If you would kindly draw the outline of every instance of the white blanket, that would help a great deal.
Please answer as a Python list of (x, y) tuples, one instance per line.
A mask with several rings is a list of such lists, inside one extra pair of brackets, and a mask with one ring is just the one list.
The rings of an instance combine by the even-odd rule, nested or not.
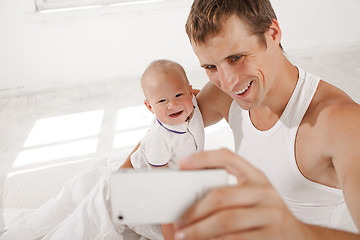
[(3, 218), (4, 232), (0, 238), (0, 240), (13, 240), (24, 239), (28, 240), (37, 239), (47, 240), (52, 239), (72, 240), (113, 239), (125, 240), (152, 239), (163, 239), (159, 225), (146, 225), (129, 227), (124, 225), (114, 225), (110, 217), (108, 200), (109, 198), (108, 179), (112, 170), (118, 168), (120, 164), (109, 161), (106, 165), (103, 160), (94, 164), (64, 185), (59, 194), (54, 198), (49, 200), (37, 209), (3, 209)]

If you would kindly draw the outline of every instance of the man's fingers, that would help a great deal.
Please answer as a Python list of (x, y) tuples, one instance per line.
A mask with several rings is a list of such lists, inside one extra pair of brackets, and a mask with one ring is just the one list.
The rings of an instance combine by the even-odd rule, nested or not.
[[(279, 195), (272, 186), (264, 174), (239, 156), (226, 149), (211, 151), (206, 151), (194, 154), (187, 158), (180, 161), (179, 165), (181, 169), (195, 169), (218, 168), (223, 168), (237, 177), (238, 183), (236, 186), (231, 186), (214, 189), (207, 194), (184, 213), (177, 223), (177, 228), (186, 231), (182, 233), (191, 234), (185, 239), (203, 239), (198, 236), (205, 236), (204, 239), (217, 237), (221, 237), (220, 233), (234, 233), (239, 234), (239, 231), (252, 231), (252, 228), (261, 228), (267, 224), (271, 224), (276, 216), (276, 212), (286, 212), (287, 208), (283, 203)], [(266, 215), (264, 209), (268, 209)], [(270, 214), (271, 209), (275, 211)]]
[(279, 236), (275, 234), (274, 233), (271, 228), (262, 227), (260, 228), (250, 229), (246, 231), (238, 232), (233, 233), (213, 238), (210, 240), (240, 240), (238, 239), (245, 240), (278, 240)]
[(255, 209), (245, 208), (231, 208), (215, 213), (187, 227), (185, 227), (177, 231), (175, 235), (177, 240), (183, 239), (190, 240), (198, 240), (218, 238), (225, 235), (231, 236), (232, 235), (247, 235), (251, 232), (256, 229), (259, 231), (266, 225), (272, 221), (271, 216), (273, 215), (270, 208), (259, 208)]
[(182, 216), (179, 221), (179, 226), (186, 226), (203, 218), (223, 209), (239, 207), (248, 207), (257, 205), (262, 204), (262, 206), (266, 206), (270, 201), (263, 202), (264, 198), (271, 199), (270, 192), (265, 188), (253, 188), (249, 186), (230, 186), (228, 187), (218, 188), (210, 191), (206, 195), (187, 210)]

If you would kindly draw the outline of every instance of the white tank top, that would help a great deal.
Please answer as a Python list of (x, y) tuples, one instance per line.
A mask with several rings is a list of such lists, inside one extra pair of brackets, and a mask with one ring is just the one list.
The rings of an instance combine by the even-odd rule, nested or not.
[(270, 129), (266, 131), (260, 131), (255, 128), (252, 123), (248, 111), (241, 109), (234, 100), (230, 107), (229, 116), (229, 123), (234, 135), (235, 151), (238, 155), (249, 161), (253, 165), (264, 172), (270, 181), (282, 197), (293, 214), (300, 220), (307, 223), (356, 232), (356, 228), (348, 212), (343, 195), (341, 190), (316, 183), (304, 177), (299, 170), (296, 163), (294, 147), (295, 145), (295, 139), (299, 125), (316, 91), (320, 78), (305, 72), (299, 68), (299, 78), (294, 91), (285, 109), (278, 122)]

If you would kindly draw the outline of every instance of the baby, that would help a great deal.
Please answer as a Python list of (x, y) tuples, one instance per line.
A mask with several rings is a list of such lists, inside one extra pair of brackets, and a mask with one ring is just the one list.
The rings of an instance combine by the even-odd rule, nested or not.
[[(56, 198), (51, 199), (38, 209), (32, 211), (6, 229), (7, 233), (2, 234), (1, 239), (102, 239), (130, 239), (134, 232), (141, 235), (141, 239), (147, 238), (155, 240), (172, 239), (174, 234), (171, 225), (165, 225), (140, 225), (127, 226), (120, 224), (115, 224), (110, 216), (109, 201), (109, 187), (106, 175), (110, 172), (106, 169), (95, 167), (73, 180), (60, 192)], [(145, 104), (149, 110), (155, 114), (155, 118), (149, 131), (141, 141), (140, 146), (131, 156), (131, 162), (135, 168), (152, 167), (163, 167), (176, 168), (177, 160), (203, 148), (204, 142), (204, 124), (196, 100), (192, 93), (193, 91), (181, 66), (174, 62), (166, 60), (157, 60), (150, 64), (143, 74), (141, 81), (146, 99)]]
[[(166, 60), (156, 60), (149, 65), (142, 75), (141, 82), (145, 98), (144, 102), (149, 111), (153, 113), (155, 117), (148, 132), (142, 139), (139, 147), (131, 156), (131, 164), (135, 169), (142, 168), (157, 168), (166, 167), (176, 169), (178, 160), (187, 156), (197, 151), (203, 150), (204, 144), (204, 128), (203, 121), (196, 99), (193, 95), (193, 90), (181, 65), (172, 61)], [(174, 230), (171, 225), (167, 224), (161, 226), (162, 234), (166, 240), (173, 239)], [(129, 227), (139, 233), (146, 229), (149, 231), (156, 232), (157, 227), (148, 225), (138, 225)]]
[(142, 75), (141, 82), (145, 98), (144, 102), (146, 106), (155, 116), (149, 131), (142, 139), (139, 147), (131, 156), (131, 163), (134, 168), (155, 167), (155, 168), (162, 167), (177, 168), (177, 161), (197, 151), (203, 150), (204, 144), (204, 127), (202, 118), (193, 93), (192, 87), (189, 83), (184, 70), (179, 64), (168, 60), (156, 60), (149, 65)]

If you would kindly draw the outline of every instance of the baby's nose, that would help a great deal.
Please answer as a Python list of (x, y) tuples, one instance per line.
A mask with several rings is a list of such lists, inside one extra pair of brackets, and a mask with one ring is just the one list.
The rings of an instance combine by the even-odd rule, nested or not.
[(174, 100), (170, 101), (168, 103), (168, 108), (170, 109), (176, 107), (178, 105), (178, 101)]

